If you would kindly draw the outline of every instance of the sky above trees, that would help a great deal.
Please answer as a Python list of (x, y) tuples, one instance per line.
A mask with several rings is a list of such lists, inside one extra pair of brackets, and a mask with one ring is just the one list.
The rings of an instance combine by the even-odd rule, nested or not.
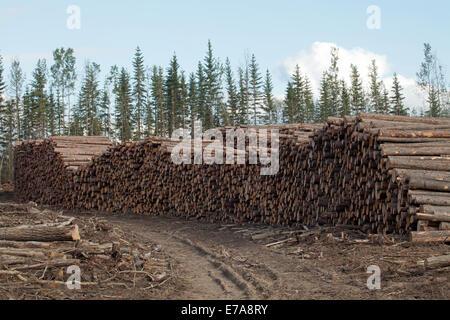
[[(86, 59), (99, 63), (104, 73), (114, 64), (131, 69), (131, 58), (138, 44), (144, 53), (147, 65), (167, 65), (175, 51), (179, 57), (179, 62), (187, 72), (195, 71), (199, 57), (203, 56), (207, 38), (212, 40), (216, 56), (224, 59), (229, 56), (232, 66), (244, 65), (246, 59), (254, 53), (262, 70), (269, 69), (273, 76), (274, 94), (279, 97), (284, 94), (286, 84), (297, 63), (308, 75), (313, 89), (317, 91), (322, 73), (328, 67), (330, 47), (335, 46), (339, 47), (340, 69), (343, 77), (350, 78), (350, 61), (359, 67), (364, 83), (368, 78), (368, 66), (373, 58), (377, 59), (380, 75), (390, 88), (392, 83), (393, 73), (397, 72), (408, 100), (406, 104), (418, 104), (421, 98), (415, 96), (415, 75), (423, 57), (423, 42), (430, 43), (445, 67), (449, 65), (450, 44), (447, 40), (450, 21), (447, 16), (450, 5), (447, 1), (293, 1), (289, 0), (275, 1), (257, 0), (241, 1), (144, 1), (134, 0), (118, 3), (103, 1), (15, 1), (7, 0), (0, 3), (0, 37), (3, 43), (0, 48), (5, 64), (9, 64), (15, 56), (21, 61), (22, 67), (29, 78), (38, 58), (52, 59), (52, 50), (57, 47), (73, 47), (80, 73)], [(80, 29), (67, 29), (68, 7), (74, 3), (80, 10)], [(372, 16), (366, 12), (371, 4), (380, 8), (380, 29), (368, 29), (367, 20)]]

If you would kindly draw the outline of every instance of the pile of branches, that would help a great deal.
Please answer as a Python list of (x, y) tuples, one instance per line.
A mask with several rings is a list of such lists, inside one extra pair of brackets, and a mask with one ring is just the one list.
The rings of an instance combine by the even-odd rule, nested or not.
[[(134, 241), (131, 236), (97, 218), (81, 218), (66, 217), (61, 212), (39, 209), (34, 202), (25, 204), (0, 203), (0, 298), (63, 298), (56, 295), (55, 288), (66, 289), (68, 285), (80, 286), (83, 290), (69, 291), (74, 295), (81, 294), (85, 298), (88, 293), (97, 298), (101, 298), (101, 294), (110, 294), (121, 288), (124, 295), (128, 288), (135, 298), (137, 290), (143, 296), (153, 295), (149, 289), (158, 287), (172, 275), (167, 267), (167, 259), (161, 249)], [(80, 267), (79, 280), (68, 281), (73, 272), (73, 267)], [(68, 290), (60, 290), (60, 294), (67, 294)]]
[[(195, 164), (195, 150), (207, 151), (212, 142), (191, 141), (193, 151), (189, 156), (192, 164), (174, 164), (171, 157), (173, 149), (179, 145), (179, 140), (153, 137), (137, 143), (125, 143), (109, 149), (76, 170), (70, 170), (73, 164), (67, 163), (49, 142), (26, 142), (16, 147), (16, 185), (19, 200), (53, 204), (70, 209), (94, 210), (202, 218), (212, 221), (257, 222), (275, 225), (301, 224), (311, 226), (318, 224), (352, 225), (372, 233), (411, 233), (412, 241), (446, 241), (449, 235), (448, 224), (449, 206), (448, 173), (450, 169), (450, 119), (431, 119), (362, 114), (356, 117), (329, 118), (325, 125), (313, 125), (301, 124), (217, 129), (225, 136), (228, 130), (266, 129), (269, 143), (265, 149), (246, 140), (244, 151), (236, 146), (223, 146), (223, 154), (245, 155), (247, 161), (250, 153), (264, 151), (270, 156), (272, 143), (279, 143), (279, 172), (274, 175), (261, 175), (262, 164)], [(269, 135), (274, 129), (279, 131), (279, 138), (272, 142)], [(47, 158), (35, 157), (36, 152), (45, 153)]]

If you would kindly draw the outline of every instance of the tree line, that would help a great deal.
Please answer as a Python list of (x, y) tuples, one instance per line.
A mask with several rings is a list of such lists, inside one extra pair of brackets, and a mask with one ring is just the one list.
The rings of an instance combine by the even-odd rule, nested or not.
[[(177, 128), (193, 129), (193, 122), (200, 119), (204, 130), (216, 127), (245, 124), (306, 123), (324, 122), (330, 116), (341, 116), (368, 112), (401, 115), (416, 114), (414, 109), (405, 105), (405, 97), (398, 76), (394, 74), (392, 88), (387, 88), (379, 76), (376, 63), (374, 59), (368, 71), (369, 81), (367, 88), (363, 85), (362, 76), (356, 65), (351, 65), (350, 84), (342, 79), (338, 68), (339, 54), (337, 47), (331, 50), (329, 68), (323, 72), (318, 98), (314, 96), (310, 80), (297, 65), (288, 82), (283, 100), (274, 96), (272, 78), (269, 70), (261, 71), (254, 54), (247, 58), (244, 65), (234, 70), (228, 57), (224, 62), (215, 56), (211, 44), (208, 40), (207, 52), (194, 71), (188, 74), (180, 67), (176, 53), (171, 59), (168, 67), (154, 66), (147, 68), (142, 50), (137, 46), (133, 58), (131, 72), (123, 67), (111, 66), (104, 80), (100, 79), (101, 66), (94, 62), (85, 62), (82, 76), (77, 74), (74, 50), (70, 48), (59, 48), (53, 51), (53, 64), (49, 66), (45, 59), (39, 59), (28, 83), (18, 60), (13, 60), (7, 76), (0, 55), (0, 182), (11, 179), (13, 170), (13, 149), (15, 141), (34, 140), (56, 135), (105, 135), (119, 141), (137, 141), (150, 136), (170, 136)], [(448, 116), (449, 100), (443, 69), (429, 44), (424, 44), (424, 59), (417, 74), (417, 84), (426, 94), (428, 111), (419, 115), (437, 117)]]

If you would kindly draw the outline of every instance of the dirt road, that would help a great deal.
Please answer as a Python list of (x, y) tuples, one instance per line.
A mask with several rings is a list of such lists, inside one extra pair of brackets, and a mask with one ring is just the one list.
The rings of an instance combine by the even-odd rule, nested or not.
[[(274, 241), (265, 239), (258, 241), (252, 240), (252, 235), (268, 231), (261, 226), (245, 225), (223, 225), (181, 220), (177, 218), (163, 217), (120, 216), (100, 215), (111, 223), (146, 240), (158, 243), (165, 252), (175, 260), (177, 284), (172, 289), (170, 299), (416, 299), (427, 298), (446, 299), (450, 297), (448, 269), (429, 272), (425, 272), (417, 266), (417, 260), (433, 254), (448, 253), (448, 246), (441, 245), (414, 247), (398, 238), (395, 245), (388, 246), (377, 243), (369, 243), (365, 240), (347, 239), (341, 242), (330, 233), (312, 232), (312, 236), (294, 245), (266, 246), (266, 242)], [(374, 264), (379, 265), (382, 271), (382, 290), (368, 290), (367, 285), (367, 267)], [(270, 228), (270, 232), (281, 234), (286, 233), (283, 228)], [(345, 239), (345, 234), (339, 232)]]

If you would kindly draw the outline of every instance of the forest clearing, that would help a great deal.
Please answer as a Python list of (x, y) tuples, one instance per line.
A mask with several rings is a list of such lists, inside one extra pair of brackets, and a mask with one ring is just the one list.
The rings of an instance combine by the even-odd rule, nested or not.
[[(329, 118), (325, 125), (280, 125), (263, 127), (269, 130), (279, 130), (279, 171), (272, 176), (260, 176), (262, 165), (172, 164), (170, 154), (179, 139), (150, 138), (141, 142), (113, 145), (106, 137), (59, 137), (16, 144), (14, 198), (25, 205), (9, 204), (21, 208), (22, 212), (3, 210), (2, 219), (10, 220), (10, 214), (25, 218), (42, 214), (33, 204), (64, 210), (59, 213), (49, 211), (60, 224), (58, 228), (76, 225), (77, 238), (71, 238), (77, 244), (87, 234), (88, 246), (69, 251), (65, 245), (39, 267), (52, 270), (53, 259), (82, 266), (99, 257), (110, 260), (109, 275), (126, 271), (134, 276), (120, 278), (127, 289), (131, 280), (133, 289), (116, 298), (160, 298), (163, 293), (168, 299), (213, 297), (217, 299), (353, 299), (397, 299), (448, 298), (449, 246), (448, 222), (449, 210), (448, 182), (450, 143), (449, 120), (361, 114), (355, 117)], [(132, 254), (124, 271), (119, 269), (127, 252), (143, 247), (142, 241), (164, 252), (166, 270), (154, 272), (164, 274), (163, 284), (154, 286), (153, 262), (144, 260), (153, 257), (152, 251)], [(370, 266), (380, 267), (383, 283), (380, 290), (369, 290), (366, 283)], [(94, 270), (84, 282), (102, 292), (116, 282), (102, 284), (102, 274)], [(26, 270), (17, 259), (12, 259), (12, 269), (4, 274), (26, 284), (27, 275), (17, 270)], [(53, 273), (43, 272), (38, 284), (65, 284)], [(16, 234), (7, 223), (0, 229), (3, 240), (21, 240), (7, 237)], [(90, 236), (111, 242), (92, 245)], [(253, 150), (248, 138), (243, 151), (246, 155)], [(139, 281), (147, 281), (143, 289), (158, 287), (156, 291), (143, 291)], [(216, 140), (200, 143), (203, 149)], [(107, 232), (108, 238), (99, 238), (99, 232)], [(93, 298), (100, 295), (86, 289)], [(73, 256), (58, 256), (66, 251)]]

